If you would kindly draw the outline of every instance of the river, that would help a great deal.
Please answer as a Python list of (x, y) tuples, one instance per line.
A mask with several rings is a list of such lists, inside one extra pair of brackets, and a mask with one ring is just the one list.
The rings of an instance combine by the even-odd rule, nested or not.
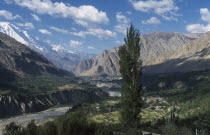
[(40, 112), (35, 113), (25, 114), (18, 116), (13, 117), (6, 119), (0, 119), (0, 135), (2, 135), (2, 131), (5, 125), (10, 123), (11, 122), (15, 122), (23, 126), (26, 126), (30, 121), (34, 119), (37, 125), (42, 124), (48, 121), (52, 121), (53, 120), (59, 116), (67, 112), (69, 108), (72, 108), (70, 107), (56, 107), (58, 108), (53, 108)]
[[(49, 121), (51, 121), (58, 117), (59, 116), (67, 112), (69, 108), (73, 107), (71, 106), (67, 106), (69, 107), (56, 107), (40, 112), (35, 113), (25, 114), (18, 116), (12, 117), (5, 119), (0, 119), (0, 135), (2, 135), (2, 131), (5, 125), (6, 125), (12, 122), (15, 122), (23, 126), (26, 126), (30, 121), (34, 119), (36, 124), (39, 125)], [(112, 90), (112, 88), (102, 88), (104, 91), (109, 93), (109, 96), (114, 97), (120, 97), (121, 95), (120, 91)]]

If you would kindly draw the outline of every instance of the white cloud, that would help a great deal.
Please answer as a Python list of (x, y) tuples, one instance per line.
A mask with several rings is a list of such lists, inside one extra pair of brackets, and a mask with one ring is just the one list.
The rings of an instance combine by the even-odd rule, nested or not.
[(87, 37), (85, 36), (90, 35), (95, 36), (101, 39), (104, 39), (116, 37), (116, 33), (109, 30), (104, 30), (100, 28), (96, 28), (98, 29), (89, 29), (86, 31), (75, 32), (71, 32), (71, 34), (76, 36), (83, 37)]
[(191, 33), (204, 33), (210, 31), (210, 24), (209, 24), (206, 26), (202, 24), (190, 24), (192, 25), (187, 25), (186, 28), (187, 31)]
[(39, 29), (39, 32), (43, 34), (50, 35), (51, 35), (51, 32), (45, 29)]
[(31, 14), (31, 15), (35, 21), (41, 21), (40, 17), (34, 14)]
[(116, 16), (117, 22), (124, 23), (128, 23), (129, 21), (129, 19), (125, 18), (127, 17), (121, 14), (123, 13), (119, 12), (116, 14)]
[(100, 24), (107, 24), (109, 21), (108, 16), (107, 18), (106, 12), (99, 11), (98, 9), (93, 6), (88, 5), (84, 5), (77, 7), (72, 6), (68, 4), (66, 4), (62, 2), (56, 2), (54, 3), (50, 1), (52, 0), (13, 0), (13, 2), (20, 6), (29, 8), (31, 10), (36, 12), (40, 14), (47, 14), (53, 16), (64, 18), (71, 18), (78, 24), (85, 26), (89, 25), (93, 23)]
[(96, 48), (92, 46), (88, 46), (87, 48), (91, 50), (95, 50)]
[(148, 20), (146, 20), (142, 21), (142, 24), (160, 24), (161, 23), (159, 19), (155, 17), (152, 17)]
[[(97, 37), (101, 39), (105, 39), (109, 38), (117, 36), (116, 35), (116, 33), (109, 30), (104, 30), (100, 28), (90, 29), (86, 30), (88, 31), (73, 32), (68, 31), (64, 29), (62, 29), (55, 27), (52, 26), (49, 28), (57, 32), (59, 32), (65, 34), (70, 34), (72, 35), (81, 37), (85, 38), (86, 36), (91, 35)], [(75, 30), (77, 29), (73, 28), (74, 31), (77, 31)]]
[(119, 12), (116, 14), (116, 18), (118, 23), (115, 27), (115, 29), (116, 31), (121, 33), (126, 34), (127, 29), (129, 26), (130, 21), (126, 16), (122, 15), (123, 14)]
[(172, 20), (178, 21), (178, 19), (176, 17), (172, 16), (162, 15), (162, 18), (169, 21)]
[(176, 20), (175, 16), (178, 16), (178, 14), (176, 13), (179, 9), (175, 4), (173, 0), (147, 0), (145, 1), (141, 0), (139, 1), (129, 0), (132, 4), (135, 10), (143, 12), (145, 12), (150, 13), (148, 12), (153, 12), (163, 17), (164, 19), (169, 20)]
[[(104, 30), (100, 28), (91, 29), (93, 28), (87, 29), (87, 31), (71, 32), (67, 30), (58, 28), (56, 27), (51, 26), (50, 29), (55, 30), (53, 31), (59, 32), (65, 34), (70, 34), (76, 36), (82, 37), (84, 38), (89, 35), (97, 37), (101, 39), (105, 39), (113, 37), (116, 37), (116, 33), (109, 30)], [(76, 31), (75, 27), (74, 29), (73, 27), (73, 31)]]
[(200, 9), (201, 19), (209, 24), (205, 25), (201, 24), (190, 24), (186, 26), (186, 30), (191, 33), (204, 33), (210, 31), (210, 13), (208, 9), (206, 8), (202, 8)]
[(82, 46), (83, 42), (76, 41), (74, 40), (70, 40), (69, 45), (70, 43), (70, 47), (74, 48), (78, 48)]
[(70, 34), (70, 32), (64, 29), (62, 29), (55, 27), (52, 26), (49, 28), (57, 32), (59, 32), (65, 34)]
[(206, 8), (201, 8), (200, 10), (201, 18), (202, 20), (207, 22), (210, 23), (210, 13), (208, 9)]
[(19, 26), (24, 27), (32, 29), (34, 29), (34, 25), (31, 23), (15, 23)]
[(1, 16), (8, 20), (12, 20), (20, 18), (20, 19), (22, 18), (18, 15), (13, 16), (13, 14), (12, 13), (5, 10), (0, 10), (0, 16)]

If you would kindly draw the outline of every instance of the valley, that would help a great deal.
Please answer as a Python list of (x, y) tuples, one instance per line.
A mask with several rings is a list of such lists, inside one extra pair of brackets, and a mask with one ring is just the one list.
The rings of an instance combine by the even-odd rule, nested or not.
[[(79, 65), (79, 71), (86, 68), (84, 64), (85, 62), (91, 70), (81, 74), (78, 74), (78, 66), (75, 73), (80, 76), (76, 76), (71, 72), (65, 71), (56, 67), (41, 55), (24, 46), (18, 42), (4, 34), (0, 34), (2, 55), (0, 55), (1, 60), (1, 73), (4, 78), (1, 78), (0, 97), (0, 131), (2, 131), (6, 124), (14, 121), (22, 127), (26, 128), (33, 118), (35, 123), (39, 127), (55, 121), (63, 121), (62, 117), (70, 117), (73, 112), (84, 112), (87, 117), (87, 120), (97, 124), (106, 124), (109, 132), (118, 130), (120, 122), (121, 94), (120, 90), (123, 82), (122, 78), (118, 72), (119, 56), (115, 53), (119, 50), (116, 48), (110, 51), (105, 51), (91, 60), (82, 61)], [(192, 133), (196, 128), (200, 132), (205, 132), (209, 129), (210, 119), (208, 114), (210, 110), (209, 97), (210, 95), (209, 90), (210, 72), (207, 67), (199, 71), (189, 71), (184, 73), (180, 72), (172, 72), (168, 73), (166, 69), (163, 70), (167, 72), (156, 72), (156, 70), (162, 70), (160, 64), (165, 65), (165, 62), (156, 65), (152, 68), (145, 63), (141, 82), (145, 93), (144, 100), (145, 103), (141, 115), (141, 126), (140, 130), (161, 133), (165, 124), (173, 122), (180, 126), (186, 126), (191, 129), (193, 126)], [(180, 46), (173, 50), (174, 54), (170, 55), (171, 59), (180, 55), (182, 58), (185, 53), (176, 53), (177, 49), (191, 46), (196, 48), (196, 44), (203, 42), (203, 48), (208, 47), (209, 39), (209, 33), (200, 37), (193, 35), (194, 38), (185, 37), (181, 42), (186, 42), (186, 45)], [(94, 64), (97, 68), (98, 63), (100, 65), (106, 64), (106, 70), (91, 71)], [(169, 57), (156, 54), (153, 57), (163, 61)], [(166, 38), (167, 33), (153, 33), (160, 38)], [(200, 50), (195, 49), (189, 51), (188, 57)], [(147, 63), (153, 63), (152, 58), (148, 58)], [(172, 66), (177, 65), (172, 62)], [(174, 32), (172, 37), (168, 38), (174, 38)], [(146, 72), (150, 70), (155, 72)], [(184, 131), (186, 129), (179, 127)], [(166, 40), (170, 43), (173, 41)], [(205, 57), (205, 55), (197, 55)], [(3, 58), (7, 55), (7, 59)], [(72, 108), (68, 109), (70, 105)], [(171, 67), (166, 67), (171, 69)]]
[[(210, 31), (200, 32), (183, 33), (175, 32), (153, 32), (140, 34), (138, 29), (131, 24), (126, 33), (120, 33), (125, 37), (124, 42), (117, 40), (119, 35), (116, 28), (129, 27), (125, 24), (129, 22), (121, 12), (116, 12), (117, 23), (126, 23), (122, 26), (117, 25), (114, 32), (98, 28), (96, 24), (88, 24), (92, 21), (100, 24), (101, 22), (97, 22), (97, 16), (92, 20), (90, 15), (87, 19), (87, 15), (80, 12), (79, 16), (74, 16), (72, 26), (67, 29), (61, 29), (48, 25), (45, 26), (46, 29), (40, 28), (36, 31), (32, 23), (27, 23), (23, 24), (11, 21), (1, 21), (2, 13), (6, 12), (0, 10), (0, 135), (111, 135), (140, 135), (146, 132), (165, 135), (210, 135), (210, 129), (210, 48)], [(42, 11), (36, 11), (44, 16), (45, 8), (53, 6), (59, 9), (65, 6), (77, 10), (69, 4), (61, 4), (58, 2), (54, 3), (50, 0), (44, 1), (39, 1), (45, 7)], [(82, 11), (87, 7), (93, 13), (99, 13), (102, 18), (107, 13), (101, 12), (90, 6), (81, 6)], [(111, 48), (110, 43), (118, 43), (109, 50), (103, 50), (101, 46), (97, 48), (95, 44), (107, 45), (107, 48)], [(41, 24), (41, 20), (34, 14), (30, 14), (37, 23)], [(57, 10), (53, 9), (49, 14), (53, 14), (57, 17), (60, 13), (53, 13)], [(79, 31), (74, 25), (80, 25), (84, 28)], [(102, 52), (96, 55), (88, 52), (98, 52), (99, 50)], [(22, 6), (26, 6), (31, 5), (25, 1)], [(146, 21), (142, 21), (142, 25), (150, 22), (151, 20)], [(72, 10), (62, 10), (67, 14)], [(171, 17), (180, 15), (170, 12), (173, 13)], [(109, 25), (106, 18), (103, 22)], [(42, 34), (41, 39), (36, 36)], [(68, 15), (62, 14), (65, 19)], [(68, 38), (76, 35), (77, 38)], [(12, 1), (6, 1), (12, 5)], [(23, 2), (21, 0), (13, 2)], [(15, 20), (18, 15), (11, 20)], [(202, 16), (202, 20), (207, 19)], [(44, 27), (44, 25), (39, 25), (39, 27)], [(145, 3), (142, 0), (140, 4)], [(114, 39), (110, 41), (111, 36)], [(165, 16), (158, 13), (164, 18)], [(148, 2), (156, 2), (154, 0)]]

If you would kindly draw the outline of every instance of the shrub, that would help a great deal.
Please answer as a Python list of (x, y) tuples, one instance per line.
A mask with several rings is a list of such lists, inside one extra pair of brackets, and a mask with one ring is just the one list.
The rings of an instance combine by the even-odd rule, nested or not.
[(21, 135), (22, 131), (23, 128), (19, 125), (14, 122), (9, 123), (11, 124), (6, 125), (3, 131), (3, 135)]

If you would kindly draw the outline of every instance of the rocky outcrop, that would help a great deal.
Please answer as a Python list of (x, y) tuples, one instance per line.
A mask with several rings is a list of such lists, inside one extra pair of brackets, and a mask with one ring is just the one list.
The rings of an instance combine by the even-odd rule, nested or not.
[(106, 97), (109, 95), (101, 90), (86, 91), (84, 90), (78, 90), (74, 89), (76, 90), (64, 90), (55, 92), (49, 95), (42, 95), (34, 97), (28, 96), (19, 96), (11, 95), (13, 96), (5, 95), (0, 95), (0, 118), (11, 116), (18, 115), (26, 113), (42, 111), (46, 109), (55, 105), (74, 104), (82, 103), (82, 102), (90, 100), (95, 100)]
[[(146, 66), (157, 64), (162, 62), (166, 59), (168, 59), (171, 55), (171, 53), (176, 51), (190, 41), (193, 40), (197, 39), (201, 35), (193, 34), (181, 34), (173, 32), (169, 33), (165, 32), (153, 32), (155, 33), (146, 34), (141, 36), (142, 43), (141, 56), (141, 57), (143, 61), (143, 65)], [(119, 75), (119, 58), (118, 53), (119, 47), (116, 47), (112, 49), (108, 51), (108, 50), (103, 51), (102, 53), (97, 56), (87, 60), (82, 61), (77, 67), (75, 71), (75, 73), (79, 76), (95, 76), (105, 74), (112, 76), (115, 75)]]

